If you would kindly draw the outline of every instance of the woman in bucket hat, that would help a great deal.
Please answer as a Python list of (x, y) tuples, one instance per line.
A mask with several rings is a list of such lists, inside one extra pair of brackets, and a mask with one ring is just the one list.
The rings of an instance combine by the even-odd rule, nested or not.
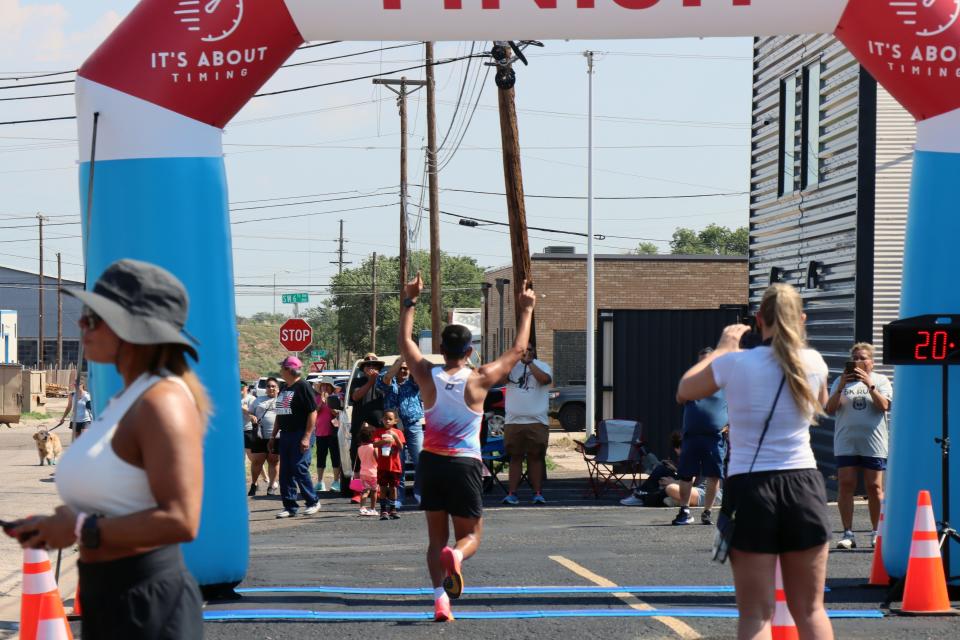
[(83, 639), (132, 638), (155, 640), (202, 638), (201, 596), (196, 583), (184, 566), (179, 544), (194, 539), (199, 527), (203, 481), (202, 441), (209, 410), (208, 396), (185, 358), (197, 359), (196, 341), (184, 331), (189, 300), (185, 288), (171, 273), (151, 263), (123, 259), (109, 266), (90, 291), (67, 292), (84, 302), (80, 324), (85, 355), (89, 361), (114, 364), (125, 385), (62, 459), (56, 475), (57, 488), (64, 502), (51, 517), (28, 518), (11, 532), (28, 548), (63, 548), (80, 543), (79, 573)]

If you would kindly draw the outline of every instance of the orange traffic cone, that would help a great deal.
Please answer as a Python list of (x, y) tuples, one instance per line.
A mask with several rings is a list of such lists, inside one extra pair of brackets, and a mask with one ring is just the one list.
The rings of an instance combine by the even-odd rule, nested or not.
[(772, 623), (772, 640), (799, 640), (799, 635), (798, 630), (787, 605), (783, 584), (782, 574), (779, 556), (776, 561), (775, 592), (775, 608)]
[(39, 615), (39, 619), (36, 631), (36, 640), (74, 640), (58, 592), (42, 594)]
[(919, 494), (903, 596), (902, 613), (913, 614), (949, 614), (956, 613), (951, 608), (946, 586), (945, 574), (941, 558), (935, 519), (929, 492), (923, 489)]
[(80, 598), (80, 585), (78, 581), (78, 583), (74, 595), (72, 611), (70, 615), (68, 616), (68, 620), (78, 620), (81, 618), (82, 614)]
[(881, 509), (878, 527), (878, 534), (874, 551), (870, 575), (867, 586), (872, 586), (889, 587), (890, 579), (883, 562), (882, 547), (882, 542), (885, 527), (884, 523), (885, 517), (885, 500), (881, 504)]
[[(40, 549), (23, 549), (23, 594), (20, 601), (20, 640), (37, 640), (42, 637), (56, 638), (60, 636), (40, 636), (41, 621), (45, 621), (44, 628), (51, 626), (47, 623), (55, 613), (55, 608), (59, 607), (61, 624), (66, 628), (66, 637), (70, 638), (70, 631), (63, 610), (63, 604), (60, 600), (60, 595), (47, 552)], [(56, 600), (56, 607), (51, 602)]]

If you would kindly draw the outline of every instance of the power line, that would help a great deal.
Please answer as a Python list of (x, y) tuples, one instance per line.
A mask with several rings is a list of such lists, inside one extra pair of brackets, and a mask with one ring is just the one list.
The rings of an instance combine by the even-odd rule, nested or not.
[(75, 120), (77, 116), (65, 116), (61, 117), (56, 117), (33, 119), (14, 121), (8, 121), (0, 122), (0, 126), (11, 125), (56, 121), (65, 120)]
[[(285, 94), (336, 85), (400, 73), (413, 70), (426, 68), (428, 65), (424, 64), (419, 65), (351, 78), (328, 82), (263, 93), (257, 94), (252, 97), (257, 98)], [(466, 59), (466, 56), (462, 57), (445, 59), (436, 61), (429, 66), (438, 66), (448, 64)]]
[[(724, 192), (693, 194), (660, 195), (650, 196), (595, 196), (593, 200), (609, 200), (613, 201), (624, 200), (650, 200), (704, 198), (709, 197), (724, 197), (746, 195), (749, 191)], [(524, 193), (525, 198), (569, 200), (585, 200), (587, 196), (528, 194)], [(442, 191), (495, 196), (506, 196), (504, 192), (499, 192), (450, 188), (443, 188)], [(411, 184), (414, 186), (423, 189), (425, 185), (419, 184)]]
[(422, 45), (421, 41), (403, 44), (394, 46), (384, 47), (358, 52), (308, 61), (285, 64), (280, 68), (287, 68), (332, 61), (390, 50)]

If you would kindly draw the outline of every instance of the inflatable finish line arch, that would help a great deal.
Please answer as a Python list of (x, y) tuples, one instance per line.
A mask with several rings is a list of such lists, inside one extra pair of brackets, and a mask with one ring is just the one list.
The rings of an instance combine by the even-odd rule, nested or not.
[[(332, 0), (143, 0), (82, 66), (76, 82), (79, 121), (81, 202), (85, 207), (95, 112), (99, 113), (93, 205), (88, 229), (88, 282), (94, 281), (109, 263), (124, 256), (161, 263), (184, 280), (192, 299), (189, 330), (201, 340), (199, 372), (215, 401), (217, 410), (207, 437), (203, 517), (199, 539), (185, 548), (188, 564), (202, 585), (232, 585), (244, 579), (248, 558), (248, 524), (237, 390), (225, 372), (238, 369), (228, 202), (220, 130), (303, 42), (314, 40), (459, 40), (746, 36), (834, 32), (861, 62), (919, 121), (907, 235), (901, 315), (960, 312), (960, 289), (952, 280), (960, 270), (960, 218), (954, 181), (960, 173), (960, 24), (960, 0)], [(905, 575), (916, 491), (929, 488), (939, 506), (939, 449), (933, 439), (940, 425), (937, 372), (926, 368), (897, 370), (884, 555), (890, 575)], [(92, 376), (100, 400), (117, 388), (118, 379), (102, 366)], [(960, 400), (960, 376), (953, 375), (952, 398)], [(953, 513), (960, 513), (960, 492), (954, 492)], [(960, 573), (960, 554), (953, 554), (953, 574)], [(955, 439), (960, 438), (956, 419), (950, 425)]]

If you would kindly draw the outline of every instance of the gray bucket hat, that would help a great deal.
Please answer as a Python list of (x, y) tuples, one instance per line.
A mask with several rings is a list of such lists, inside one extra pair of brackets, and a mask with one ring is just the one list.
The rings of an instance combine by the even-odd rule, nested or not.
[(150, 263), (129, 259), (122, 259), (111, 264), (95, 283), (92, 291), (64, 290), (66, 294), (74, 296), (95, 313), (125, 342), (142, 345), (165, 344), (181, 344), (193, 359), (199, 361), (195, 346), (200, 342), (184, 329), (190, 300), (184, 285), (169, 271)]

